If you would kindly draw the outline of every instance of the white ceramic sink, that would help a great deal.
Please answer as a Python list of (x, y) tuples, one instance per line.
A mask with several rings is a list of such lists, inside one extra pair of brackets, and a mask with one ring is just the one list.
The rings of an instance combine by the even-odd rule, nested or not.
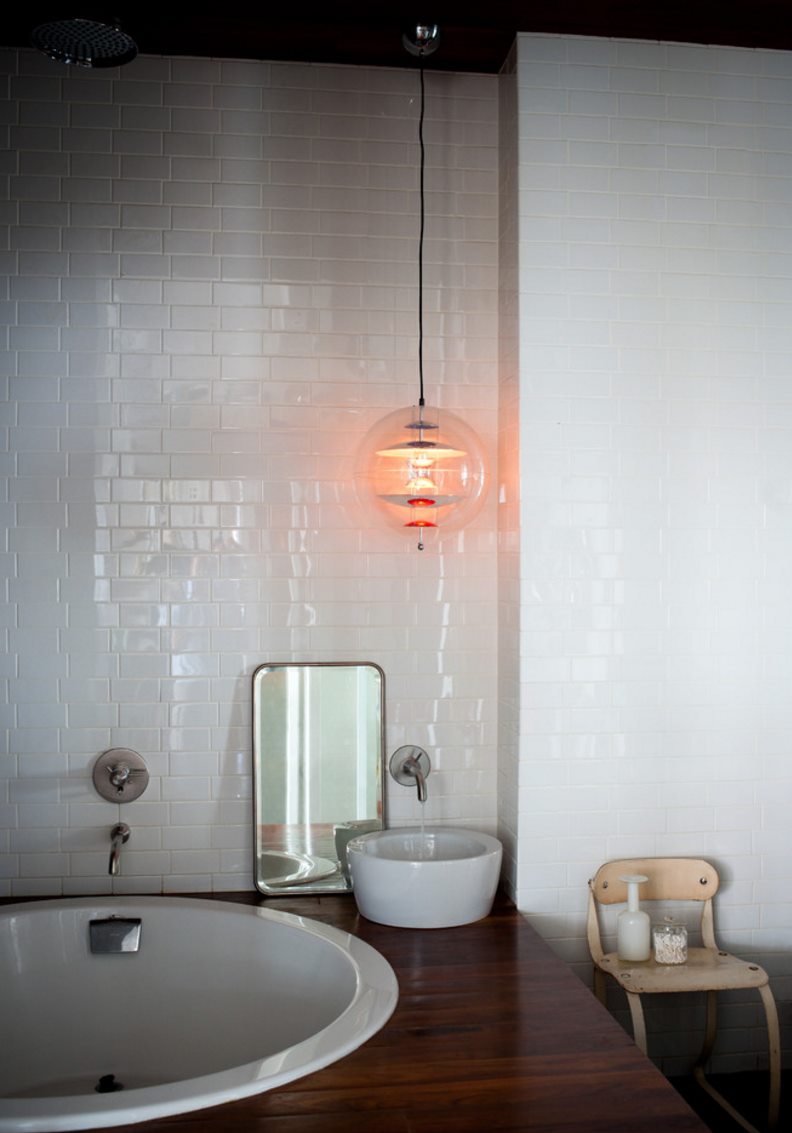
[(347, 852), (356, 903), (363, 916), (378, 923), (407, 928), (446, 928), (469, 923), (488, 916), (498, 884), (503, 847), (496, 838), (479, 832), (443, 827), (427, 827), (423, 832), (418, 828), (388, 829), (361, 836), (349, 842)]

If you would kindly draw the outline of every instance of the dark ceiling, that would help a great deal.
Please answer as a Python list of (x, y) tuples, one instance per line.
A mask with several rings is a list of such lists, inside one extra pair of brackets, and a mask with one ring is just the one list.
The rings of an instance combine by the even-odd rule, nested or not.
[[(286, 5), (220, 4), (217, 12), (114, 4), (110, 10), (137, 43), (141, 53), (328, 62), (365, 65), (406, 66), (410, 61), (401, 44), (401, 31), (406, 25), (433, 22), (441, 26), (442, 46), (426, 65), (433, 68), (497, 73), (518, 31), (664, 40), (792, 50), (792, 4), (787, 0), (527, 0), (429, 1), (429, 8), (420, 0), (414, 15), (409, 4), (378, 0), (315, 3), (306, 0), (289, 13)], [(74, 16), (108, 20), (95, 10), (65, 4), (57, 9), (46, 5), (29, 17), (23, 4), (3, 17), (7, 47), (28, 45), (31, 28), (47, 20)]]

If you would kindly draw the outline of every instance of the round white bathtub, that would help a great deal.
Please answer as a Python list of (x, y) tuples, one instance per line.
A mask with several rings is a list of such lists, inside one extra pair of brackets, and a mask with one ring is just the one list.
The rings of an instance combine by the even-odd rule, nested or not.
[[(278, 911), (211, 900), (131, 897), (46, 901), (0, 907), (0, 1016), (4, 1038), (0, 1069), (0, 1133), (39, 1133), (120, 1125), (203, 1108), (268, 1090), (330, 1064), (357, 1048), (383, 1026), (397, 1004), (398, 984), (389, 963), (366, 943), (325, 925)], [(141, 919), (139, 951), (111, 954), (92, 954), (89, 944), (89, 922), (113, 917)], [(109, 1092), (95, 1092), (101, 1078)]]

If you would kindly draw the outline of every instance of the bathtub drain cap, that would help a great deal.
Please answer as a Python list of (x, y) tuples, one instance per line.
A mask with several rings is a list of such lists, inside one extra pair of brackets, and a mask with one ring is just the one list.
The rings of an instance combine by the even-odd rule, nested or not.
[(100, 1077), (98, 1082), (94, 1089), (98, 1093), (109, 1093), (123, 1090), (123, 1084), (116, 1081), (114, 1074), (107, 1074)]

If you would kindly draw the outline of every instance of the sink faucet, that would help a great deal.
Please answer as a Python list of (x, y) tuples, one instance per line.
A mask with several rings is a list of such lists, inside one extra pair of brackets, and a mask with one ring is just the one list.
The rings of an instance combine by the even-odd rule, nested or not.
[(422, 804), (426, 802), (428, 794), (426, 781), (431, 769), (431, 764), (427, 753), (421, 748), (411, 745), (402, 746), (392, 755), (389, 766), (392, 777), (402, 785), (410, 785), (414, 782), (417, 789), (418, 801)]
[(410, 756), (403, 762), (402, 767), (403, 772), (415, 778), (419, 803), (424, 803), (427, 798), (427, 791), (426, 778), (419, 762), (414, 756)]
[(109, 862), (109, 874), (116, 877), (119, 873), (121, 849), (122, 845), (128, 841), (131, 833), (130, 827), (125, 823), (118, 823), (111, 829), (111, 848)]

